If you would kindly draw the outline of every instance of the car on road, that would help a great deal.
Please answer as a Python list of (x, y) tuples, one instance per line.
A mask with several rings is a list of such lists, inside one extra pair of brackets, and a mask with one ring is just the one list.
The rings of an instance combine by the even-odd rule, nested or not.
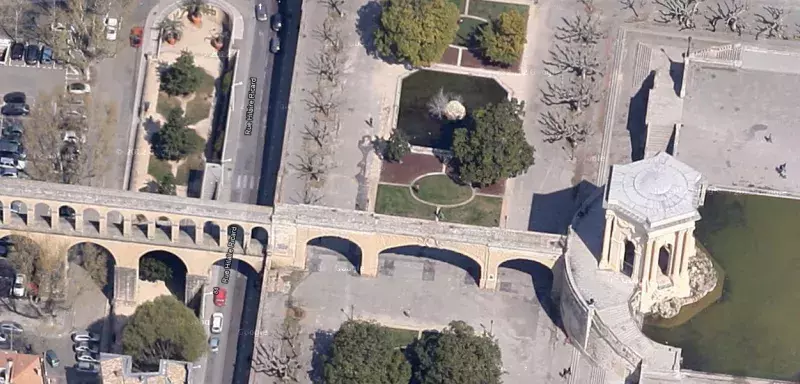
[(77, 82), (76, 83), (72, 83), (67, 86), (67, 91), (72, 94), (84, 94), (89, 93), (91, 92), (91, 88), (89, 84)]
[(281, 50), (280, 39), (277, 37), (272, 37), (270, 41), (269, 49), (273, 54), (277, 54)]
[(272, 29), (277, 32), (280, 31), (283, 25), (283, 18), (281, 14), (277, 13), (271, 16), (270, 23), (271, 29)]
[(6, 103), (22, 103), (22, 104), (26, 103), (26, 94), (23, 92), (15, 91), (17, 92), (12, 92), (6, 93), (3, 97), (3, 102)]
[(52, 367), (54, 368), (59, 366), (60, 364), (60, 360), (59, 360), (55, 351), (51, 350), (47, 350), (45, 353), (45, 359), (48, 364)]
[(25, 45), (22, 43), (17, 42), (12, 45), (10, 50), (11, 54), (11, 60), (16, 60), (18, 61), (23, 59), (24, 58), (25, 50)]
[(95, 342), (95, 343), (100, 341), (100, 336), (94, 333), (86, 331), (76, 331), (71, 333), (71, 339), (75, 342)]
[(19, 174), (18, 169), (14, 168), (10, 168), (0, 167), (0, 177), (14, 178), (18, 178)]
[(98, 346), (94, 343), (86, 342), (78, 342), (73, 345), (73, 349), (76, 353), (79, 352), (86, 352), (96, 354), (100, 353), (99, 350)]
[(53, 52), (52, 48), (46, 46), (41, 49), (40, 63), (44, 65), (51, 64), (53, 61)]
[(217, 352), (219, 351), (220, 339), (217, 337), (211, 337), (209, 340), (209, 347), (211, 352)]
[(106, 39), (110, 41), (115, 41), (117, 38), (117, 34), (119, 26), (119, 20), (116, 18), (109, 17), (105, 19), (106, 33)]
[(141, 46), (142, 44), (143, 32), (143, 28), (138, 26), (131, 28), (131, 29), (129, 38), (131, 47), (137, 48)]
[(256, 4), (255, 9), (256, 17), (258, 21), (264, 21), (268, 20), (268, 14), (266, 10), (266, 6), (261, 2), (260, 2)]
[(27, 104), (17, 103), (11, 104), (5, 104), (0, 110), (0, 114), (7, 116), (26, 116), (30, 113), (30, 109)]
[(77, 371), (87, 373), (98, 373), (99, 371), (99, 364), (91, 362), (79, 361), (81, 362), (76, 363), (74, 367)]
[(35, 44), (31, 44), (26, 47), (25, 52), (25, 60), (26, 64), (31, 65), (35, 65), (39, 63), (40, 55), (40, 47)]
[(217, 287), (214, 291), (213, 300), (215, 305), (219, 307), (223, 307), (226, 303), (227, 291), (226, 289), (221, 287)]
[(94, 354), (87, 352), (77, 352), (75, 356), (76, 361), (82, 362), (99, 363), (99, 354)]
[(16, 334), (20, 334), (24, 332), (22, 326), (18, 323), (11, 321), (2, 321), (4, 322), (0, 322), (0, 331), (7, 334), (13, 333)]
[(223, 325), (223, 319), (224, 317), (222, 313), (217, 312), (211, 315), (211, 333), (213, 334), (217, 334), (221, 333)]
[(24, 297), (25, 293), (25, 274), (17, 274), (12, 288), (11, 292), (13, 296), (19, 298)]

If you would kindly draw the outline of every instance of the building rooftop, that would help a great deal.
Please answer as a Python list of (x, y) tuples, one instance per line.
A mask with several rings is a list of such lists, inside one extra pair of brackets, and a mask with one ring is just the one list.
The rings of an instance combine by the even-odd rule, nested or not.
[(13, 353), (4, 351), (0, 351), (0, 370), (5, 377), (6, 381), (13, 384), (45, 384), (43, 369), (42, 358), (37, 355), (33, 355)]
[(612, 169), (605, 201), (606, 208), (622, 214), (649, 229), (655, 229), (662, 225), (691, 218), (699, 219), (697, 208), (701, 205), (704, 185), (702, 175), (691, 167), (662, 152), (653, 157), (640, 161), (623, 165), (616, 165)]
[(157, 371), (153, 372), (132, 372), (132, 361), (130, 356), (103, 353), (101, 354), (100, 373), (103, 384), (190, 384), (197, 381), (192, 380), (191, 373), (191, 363), (179, 361), (165, 360), (161, 360)]

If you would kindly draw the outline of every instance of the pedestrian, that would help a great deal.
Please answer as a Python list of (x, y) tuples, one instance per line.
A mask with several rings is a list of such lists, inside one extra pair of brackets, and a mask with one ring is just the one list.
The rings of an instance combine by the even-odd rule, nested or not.
[(371, 116), (367, 121), (367, 125), (371, 127), (373, 127), (373, 119)]

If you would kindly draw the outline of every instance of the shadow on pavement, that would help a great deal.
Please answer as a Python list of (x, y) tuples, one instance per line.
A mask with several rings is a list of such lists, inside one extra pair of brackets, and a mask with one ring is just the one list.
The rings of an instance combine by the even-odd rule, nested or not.
[(577, 192), (582, 184), (587, 182), (583, 181), (574, 187), (545, 194), (540, 194), (536, 193), (533, 195), (528, 227), (529, 231), (557, 234), (565, 234), (575, 209)]
[(323, 383), (324, 381), (323, 371), (324, 367), (325, 357), (328, 352), (333, 341), (334, 334), (335, 332), (331, 330), (317, 330), (311, 337), (313, 342), (312, 351), (313, 355), (312, 356), (311, 368), (308, 372), (309, 377), (313, 383)]

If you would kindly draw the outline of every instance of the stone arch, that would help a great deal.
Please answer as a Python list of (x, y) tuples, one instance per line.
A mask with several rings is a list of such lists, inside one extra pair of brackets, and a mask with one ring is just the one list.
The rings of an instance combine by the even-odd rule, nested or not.
[(203, 244), (213, 246), (221, 246), (220, 239), (220, 226), (216, 222), (210, 221), (206, 221), (203, 226)]
[(226, 233), (226, 237), (225, 241), (227, 249), (232, 247), (236, 253), (244, 253), (244, 247), (245, 233), (244, 229), (241, 225), (237, 224), (230, 224), (227, 228)]
[(134, 237), (147, 238), (148, 231), (148, 227), (151, 223), (146, 215), (139, 213), (133, 215), (131, 226), (132, 231), (131, 236)]
[(662, 274), (669, 277), (669, 268), (673, 252), (672, 253), (672, 248), (671, 244), (666, 244), (661, 246), (659, 250), (658, 262), (659, 268)]
[[(457, 251), (441, 248), (413, 245), (407, 245), (385, 249), (378, 254), (379, 273), (388, 276), (406, 276), (410, 278), (420, 278), (425, 281), (432, 281), (436, 278), (437, 269), (452, 277), (454, 272), (441, 270), (436, 264), (448, 264), (464, 271), (463, 280), (465, 284), (480, 286), (482, 265), (471, 257)], [(422, 276), (412, 276), (420, 271), (418, 267), (403, 268), (403, 264), (411, 261), (404, 256), (412, 256), (423, 260)]]
[(106, 215), (106, 220), (107, 232), (109, 236), (113, 237), (117, 236), (122, 237), (124, 234), (124, 224), (125, 218), (120, 212), (115, 210), (110, 210)]
[(82, 214), (83, 226), (83, 231), (88, 234), (99, 235), (101, 231), (101, 217), (98, 211), (92, 208), (85, 208)]
[[(109, 300), (113, 300), (114, 296), (115, 268), (117, 264), (115, 257), (106, 247), (92, 242), (79, 242), (70, 247), (67, 254), (67, 259), (68, 263), (77, 265), (86, 272), (89, 276), (98, 286), (104, 294)], [(103, 285), (101, 279), (106, 279)]]
[(620, 265), (620, 271), (628, 277), (632, 277), (635, 269), (636, 255), (636, 248), (633, 242), (626, 239), (624, 245), (624, 252), (623, 259)]
[(354, 274), (360, 274), (363, 261), (363, 252), (360, 246), (352, 241), (343, 237), (329, 236), (322, 236), (311, 239), (307, 243), (306, 250), (306, 255), (309, 271), (313, 272), (334, 270), (344, 272), (351, 272)]
[(28, 225), (28, 208), (26, 203), (19, 200), (15, 200), (10, 203), (10, 207), (9, 207), (11, 219), (9, 224), (24, 225)]
[(33, 226), (51, 228), (53, 223), (52, 220), (52, 211), (50, 206), (44, 203), (36, 203), (33, 208), (33, 217), (30, 223)]
[(252, 228), (250, 237), (249, 241), (250, 243), (248, 247), (247, 254), (254, 255), (266, 255), (267, 247), (269, 239), (269, 235), (267, 230), (265, 228), (256, 226)]
[[(188, 267), (184, 261), (177, 255), (171, 252), (159, 249), (147, 252), (143, 254), (139, 257), (139, 274), (140, 286), (145, 285), (151, 285), (145, 289), (139, 289), (138, 300), (148, 300), (154, 298), (148, 296), (142, 297), (142, 291), (151, 292), (156, 296), (167, 293), (168, 292), (158, 291), (164, 287), (181, 301), (185, 301), (185, 296), (186, 280), (188, 272)], [(166, 273), (161, 274), (164, 270), (162, 266), (166, 266)], [(157, 282), (162, 281), (163, 285)]]
[(74, 208), (68, 205), (61, 205), (58, 212), (60, 221), (59, 225), (59, 229), (65, 229), (76, 230), (76, 212)]
[(160, 216), (154, 223), (151, 224), (155, 226), (154, 239), (158, 241), (173, 241), (176, 239), (172, 239), (172, 222), (168, 217), (164, 216)]
[(182, 243), (187, 243), (194, 244), (197, 238), (197, 225), (195, 221), (188, 218), (184, 218), (179, 221), (178, 241)]

